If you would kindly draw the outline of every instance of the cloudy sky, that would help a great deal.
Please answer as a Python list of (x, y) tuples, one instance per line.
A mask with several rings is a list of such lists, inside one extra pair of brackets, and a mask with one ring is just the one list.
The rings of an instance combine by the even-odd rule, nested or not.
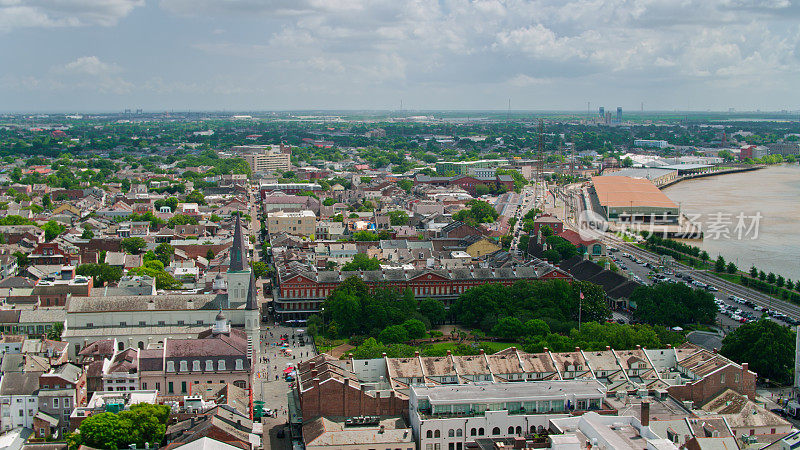
[(800, 109), (800, 0), (201, 0), (0, 0), (0, 111), (118, 111), (126, 108), (151, 110), (398, 109), (401, 101), (409, 109), (506, 109), (510, 98), (512, 109), (585, 110), (588, 104), (637, 110), (643, 101), (646, 109)]

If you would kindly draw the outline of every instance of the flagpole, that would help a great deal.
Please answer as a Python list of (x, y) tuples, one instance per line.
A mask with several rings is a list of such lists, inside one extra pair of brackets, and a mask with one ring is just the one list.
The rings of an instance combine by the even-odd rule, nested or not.
[(583, 296), (582, 291), (579, 291), (579, 309), (578, 324), (578, 328), (580, 332), (581, 325), (582, 305)]

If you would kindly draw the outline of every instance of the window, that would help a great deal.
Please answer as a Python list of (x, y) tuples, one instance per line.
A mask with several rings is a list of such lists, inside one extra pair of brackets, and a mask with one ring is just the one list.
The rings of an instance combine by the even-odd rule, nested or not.
[(53, 408), (59, 408), (59, 399), (57, 398), (53, 398)]
[(70, 398), (64, 398), (63, 401), (63, 406), (65, 409), (70, 408)]
[(168, 388), (167, 390), (169, 394), (170, 394), (174, 393), (174, 389), (173, 382), (168, 382)]
[(186, 381), (182, 381), (181, 384), (181, 391), (182, 393), (186, 393), (187, 391), (187, 383)]
[(243, 370), (243, 360), (241, 359), (237, 359), (235, 363), (235, 370)]
[(498, 427), (494, 427), (492, 430), (492, 435), (499, 435), (500, 433), (500, 428)]
[(165, 321), (160, 321), (162, 320), (158, 321), (158, 325), (160, 326), (164, 326), (166, 325)]
[(138, 322), (139, 326), (146, 326), (146, 321), (140, 321)]
[(455, 450), (455, 446), (453, 442), (449, 442), (451, 443), (448, 443), (448, 450)]
[(120, 323), (120, 327), (127, 327), (127, 323), (125, 321), (121, 321)]
[(93, 323), (89, 322), (87, 322), (86, 325), (87, 328), (91, 328), (93, 327)]
[(432, 438), (433, 436), (433, 434), (432, 430), (427, 430), (426, 434), (426, 438)]
[(476, 428), (471, 428), (470, 432), (470, 436), (475, 436), (476, 434)]
[(448, 432), (448, 437), (454, 437), (455, 435), (455, 430), (453, 429), (449, 429)]
[(463, 433), (463, 430), (459, 428), (459, 429), (456, 430), (456, 436), (458, 437), (462, 437)]
[(516, 429), (516, 433), (517, 435), (521, 435), (522, 433), (522, 428), (521, 426), (517, 426)]
[[(510, 434), (513, 434), (514, 432), (514, 428), (513, 426), (509, 426), (508, 428), (508, 432), (506, 433)], [(498, 431), (499, 433), (499, 430)]]
[(213, 361), (211, 360), (206, 360), (205, 365), (205, 370), (208, 371), (213, 371)]
[(482, 428), (481, 426), (478, 430), (478, 434), (479, 436), (483, 436), (485, 434), (483, 426)]
[(184, 360), (182, 360), (179, 362), (180, 370), (181, 372), (185, 372), (188, 371), (188, 361)]
[(194, 360), (192, 363), (192, 371), (197, 372), (201, 371), (200, 370), (200, 361), (198, 360)]
[(185, 325), (185, 321), (183, 320), (178, 320), (176, 324), (180, 326)]
[(434, 438), (439, 438), (441, 437), (441, 433), (438, 429), (434, 431)]
[(145, 382), (146, 383), (142, 383), (142, 388), (143, 390), (147, 390), (147, 383)]
[(167, 361), (167, 372), (174, 372), (175, 370), (175, 368), (174, 361)]
[(156, 382), (155, 387), (157, 391), (160, 391), (160, 382)]
[(720, 377), (720, 383), (724, 384), (725, 382), (725, 375), (723, 372)]
[(223, 371), (226, 370), (225, 364), (225, 360), (220, 359), (218, 362), (218, 369), (219, 371)]

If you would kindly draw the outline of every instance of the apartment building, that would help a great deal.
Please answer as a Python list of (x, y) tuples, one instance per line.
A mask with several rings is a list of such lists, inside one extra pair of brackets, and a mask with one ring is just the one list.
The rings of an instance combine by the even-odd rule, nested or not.
[(277, 211), (268, 213), (267, 228), (270, 235), (282, 233), (286, 233), (294, 235), (308, 236), (313, 235), (316, 231), (316, 216), (311, 210), (304, 210), (295, 212)]

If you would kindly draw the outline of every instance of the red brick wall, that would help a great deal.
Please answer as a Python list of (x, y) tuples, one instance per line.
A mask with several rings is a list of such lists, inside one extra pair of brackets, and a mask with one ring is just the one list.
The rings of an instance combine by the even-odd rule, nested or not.
[(408, 407), (408, 401), (397, 398), (392, 391), (392, 396), (378, 398), (361, 391), (357, 384), (351, 385), (343, 383), (335, 379), (329, 379), (319, 385), (315, 379), (308, 383), (312, 387), (300, 395), (300, 401), (304, 420), (309, 420), (321, 416), (341, 416), (376, 415), (401, 415)]
[[(752, 400), (755, 400), (755, 392), (757, 375), (749, 371), (746, 362), (741, 369), (733, 365), (728, 366), (713, 373), (708, 375), (702, 379), (685, 385), (671, 386), (668, 389), (669, 394), (678, 399), (684, 401), (692, 401), (699, 405), (703, 405), (726, 389), (730, 389), (747, 396)], [(735, 380), (738, 373), (739, 381)]]

